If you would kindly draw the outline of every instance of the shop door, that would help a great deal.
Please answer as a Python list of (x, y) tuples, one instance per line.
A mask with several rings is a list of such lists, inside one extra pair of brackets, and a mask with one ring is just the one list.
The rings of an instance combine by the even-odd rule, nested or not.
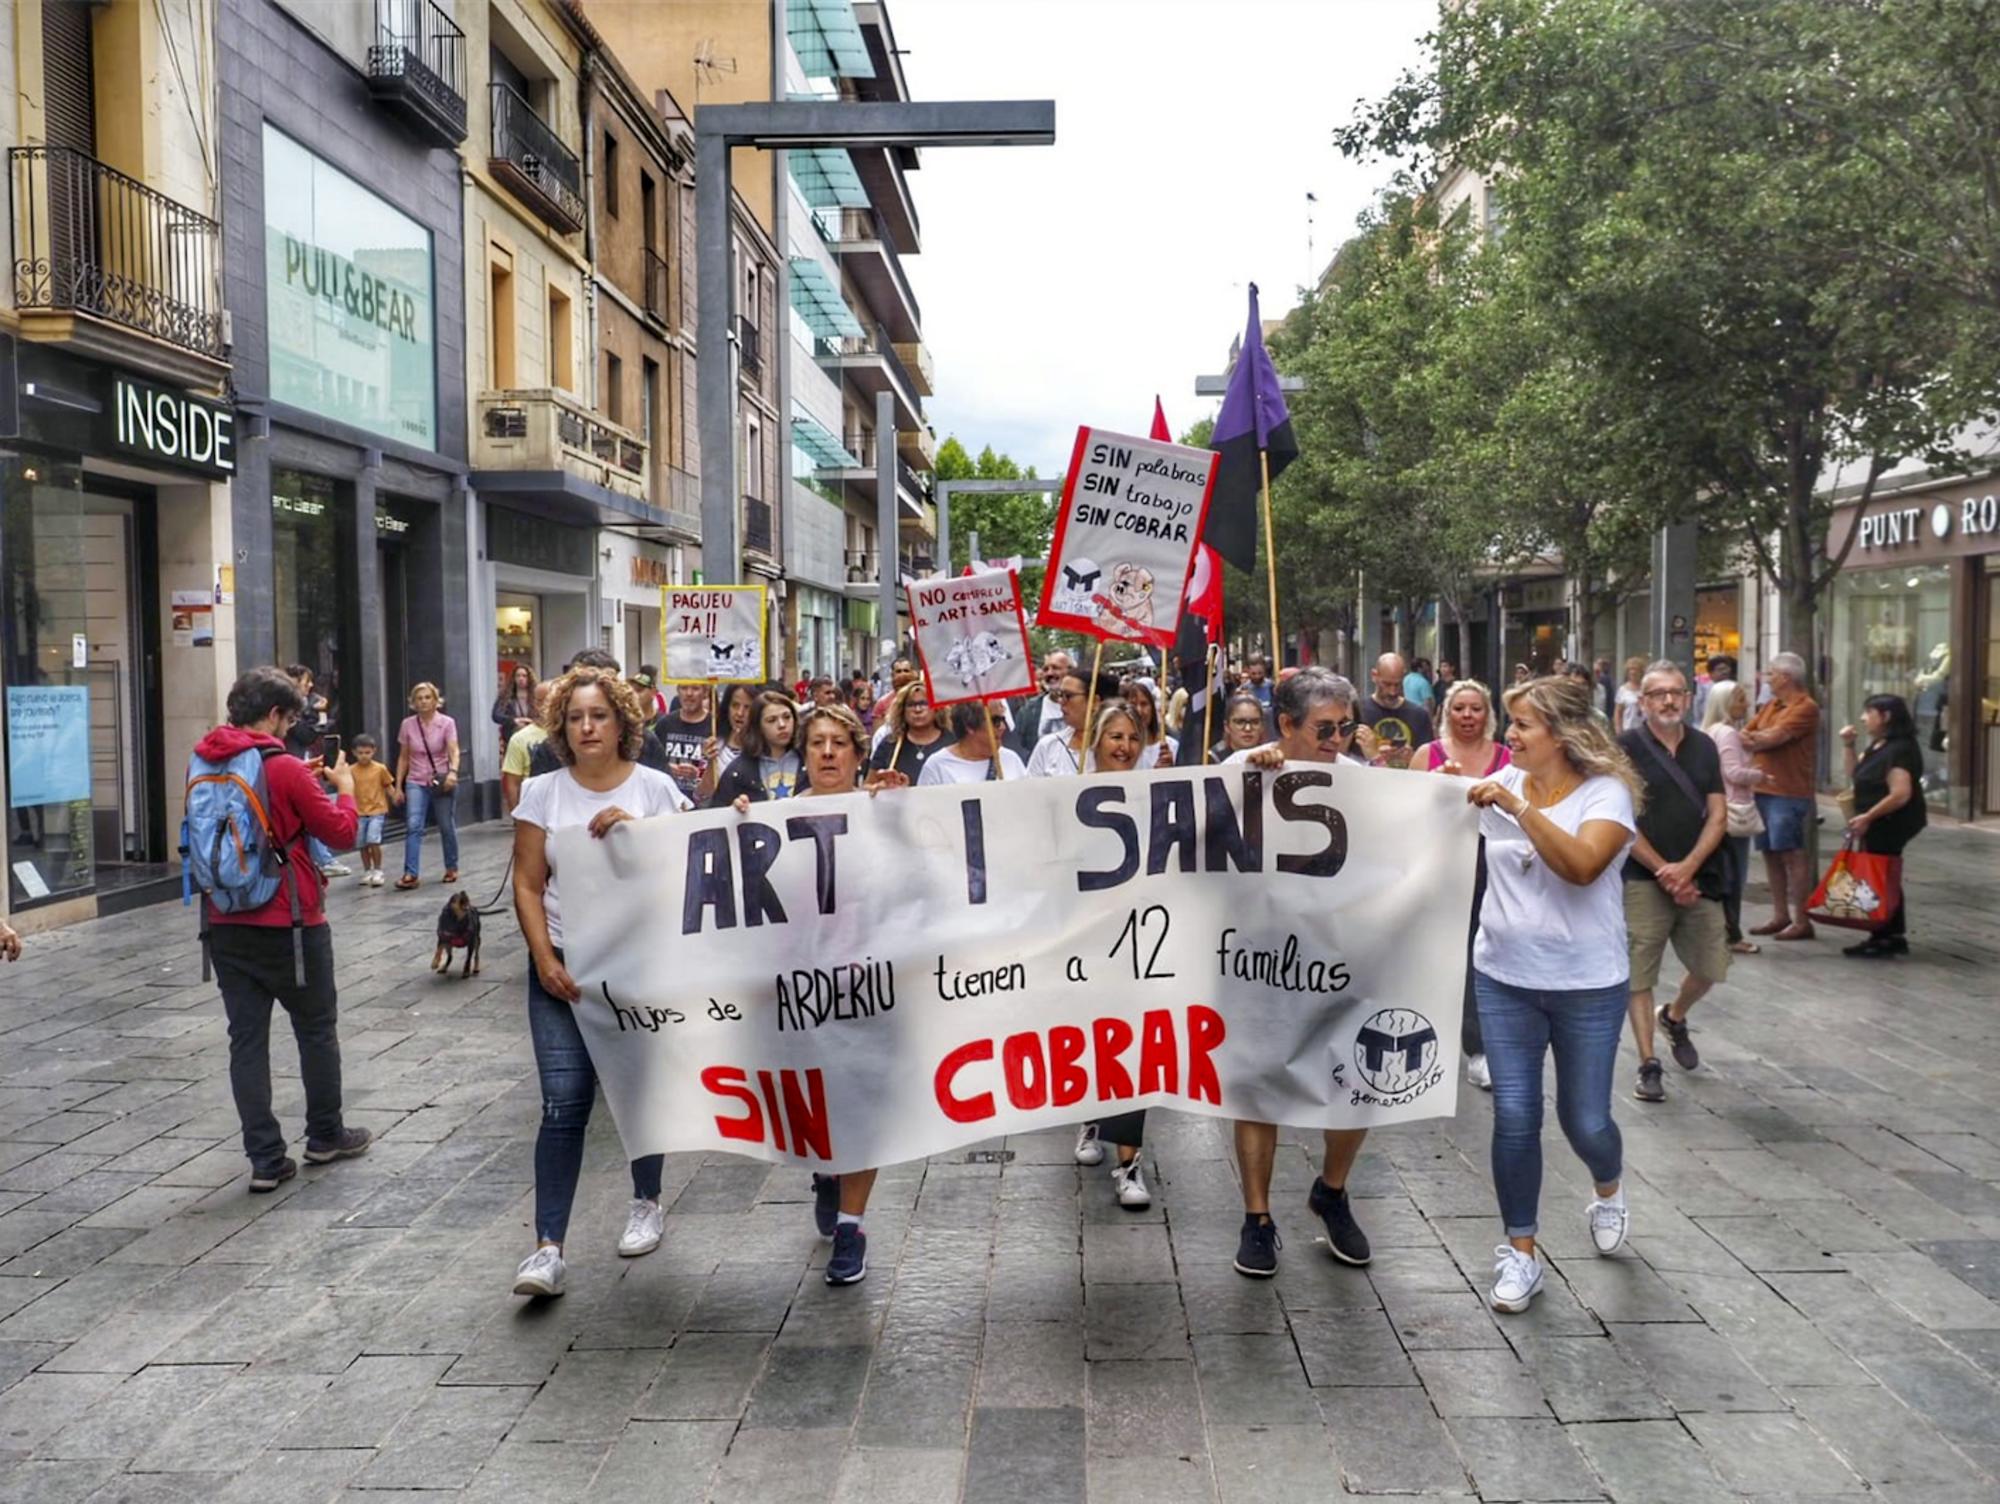
[(1978, 728), (1983, 756), (1983, 766), (1980, 773), (1983, 793), (1981, 814), (2000, 815), (2000, 557), (1988, 557), (1982, 583), (1984, 596), (1982, 607), (1985, 629), (1982, 660), (1976, 682), (1980, 685)]
[(516, 666), (525, 665), (540, 677), (554, 677), (553, 664), (545, 674), (541, 666), (539, 640), (543, 618), (542, 602), (539, 596), (501, 591), (496, 594), (496, 633), (498, 664), (498, 682), (495, 693), (509, 682)]
[[(155, 808), (159, 801), (149, 755), (160, 713), (156, 700), (157, 656), (148, 641), (151, 614), (145, 611), (142, 523), (148, 519), (142, 506), (127, 498), (87, 493), (82, 496), (82, 533), (85, 591), (83, 600), (87, 653), (85, 680), (90, 688), (90, 747), (93, 838), (100, 890), (165, 875), (164, 856)], [(212, 652), (212, 613), (190, 613), (184, 647)]]
[(381, 628), (382, 666), (385, 682), (380, 700), (388, 724), (374, 731), (384, 747), (390, 747), (405, 711), (404, 703), (413, 682), (408, 665), (408, 573), (405, 551), (400, 543), (378, 542), (378, 566), (382, 613)]

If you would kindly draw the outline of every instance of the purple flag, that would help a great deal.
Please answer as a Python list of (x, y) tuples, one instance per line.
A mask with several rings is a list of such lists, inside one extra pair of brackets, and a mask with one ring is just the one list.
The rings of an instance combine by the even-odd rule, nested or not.
[(1277, 374), (1263, 343), (1256, 285), (1249, 289), (1249, 314), (1247, 327), (1209, 444), (1221, 456), (1203, 539), (1231, 564), (1246, 571), (1255, 567), (1257, 524), (1264, 467), (1259, 453), (1268, 457), (1269, 475), (1274, 480), (1297, 455), (1298, 449)]

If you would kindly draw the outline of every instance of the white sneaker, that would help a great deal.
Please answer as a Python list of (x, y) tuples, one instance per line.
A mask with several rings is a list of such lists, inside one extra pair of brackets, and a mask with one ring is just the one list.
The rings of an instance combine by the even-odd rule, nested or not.
[(554, 1297), (563, 1294), (565, 1265), (559, 1248), (552, 1245), (539, 1245), (518, 1267), (513, 1293), (533, 1297)]
[(1079, 1127), (1074, 1156), (1076, 1164), (1092, 1168), (1103, 1163), (1105, 1156), (1104, 1146), (1098, 1136), (1098, 1125), (1091, 1121)]
[(1466, 1057), (1466, 1079), (1472, 1085), (1489, 1093), (1492, 1089), (1492, 1080), (1486, 1056), (1482, 1054), (1471, 1054)]
[(633, 1199), (626, 1226), (618, 1242), (617, 1251), (621, 1257), (636, 1257), (652, 1252), (660, 1245), (663, 1230), (664, 1208), (659, 1202), (640, 1199)]
[(385, 884), (385, 874), (383, 870), (378, 868), (371, 871), (368, 875), (367, 880), (373, 886), (379, 887)]
[(1541, 1291), (1544, 1280), (1544, 1268), (1538, 1257), (1521, 1251), (1506, 1242), (1496, 1247), (1495, 1281), (1489, 1299), (1493, 1309), (1504, 1312), (1519, 1312), (1527, 1309), (1535, 1295)]
[(1150, 1206), (1152, 1198), (1144, 1180), (1140, 1159), (1135, 1157), (1131, 1162), (1116, 1167), (1112, 1175), (1119, 1204), (1127, 1209), (1143, 1209)]
[(337, 861), (327, 864), (322, 870), (327, 877), (343, 877), (351, 875), (351, 869), (343, 863)]
[(1630, 1218), (1622, 1185), (1610, 1199), (1593, 1198), (1587, 1208), (1587, 1221), (1595, 1250), (1601, 1256), (1609, 1256), (1616, 1253), (1625, 1243), (1628, 1237)]

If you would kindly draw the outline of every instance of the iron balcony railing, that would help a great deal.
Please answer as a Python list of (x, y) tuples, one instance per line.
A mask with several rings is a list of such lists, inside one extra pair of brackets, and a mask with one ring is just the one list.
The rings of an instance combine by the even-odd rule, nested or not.
[(883, 325), (877, 323), (871, 330), (859, 336), (829, 339), (815, 336), (815, 355), (821, 358), (849, 358), (861, 356), (880, 356), (908, 397), (913, 411), (921, 413), (920, 394), (922, 390), (912, 379), (906, 367), (894, 351), (892, 339)]
[(770, 555), (774, 554), (773, 521), (773, 509), (770, 503), (745, 494), (744, 501), (744, 547)]
[(668, 264), (658, 252), (649, 247), (644, 252), (644, 312), (664, 323), (670, 319)]
[(754, 377), (761, 375), (762, 366), (760, 330), (757, 324), (744, 316), (738, 314), (736, 321), (742, 367), (744, 372)]
[(897, 468), (899, 477), (903, 485), (916, 497), (921, 501), (927, 503), (933, 499), (931, 486), (927, 478), (921, 475), (899, 454), (897, 458)]
[(219, 291), (219, 226), (213, 220), (81, 152), (62, 146), (10, 148), (14, 298), (18, 309), (76, 312), (100, 318), (206, 356), (225, 358)]
[(493, 82), (491, 86), (491, 156), (493, 169), (551, 224), (570, 233), (581, 229), (584, 222), (580, 161), (519, 93), (505, 82)]
[(377, 35), (369, 53), (370, 93), (395, 107), (438, 145), (457, 146), (467, 135), (467, 106), (465, 96), (466, 36), (434, 0), (376, 0)]

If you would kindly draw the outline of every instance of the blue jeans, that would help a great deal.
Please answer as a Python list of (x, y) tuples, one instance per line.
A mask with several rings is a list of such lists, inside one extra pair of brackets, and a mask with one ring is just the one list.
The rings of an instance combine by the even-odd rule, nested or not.
[[(544, 1106), (535, 1149), (536, 1208), (535, 1220), (537, 1241), (563, 1243), (582, 1168), (585, 1138), (598, 1080), (572, 1006), (547, 993), (531, 963), (528, 976), (528, 1016)], [(630, 1161), (634, 1198), (657, 1201), (661, 1191), (664, 1155), (654, 1154)]]
[(460, 863), (455, 813), (455, 790), (448, 792), (412, 780), (406, 783), (406, 832), (404, 856), (404, 873), (413, 877), (420, 875), (421, 848), (428, 813), (434, 810), (440, 834), (445, 868), (454, 871)]
[(1557, 1113), (1563, 1132), (1598, 1186), (1618, 1182), (1622, 1173), (1622, 1138), (1610, 1112), (1612, 1079), (1627, 1012), (1629, 984), (1594, 989), (1554, 990), (1519, 988), (1475, 971), (1474, 983), (1493, 1091), (1494, 1124), (1490, 1160), (1507, 1237), (1535, 1236), (1542, 1179), (1543, 1060), (1552, 1047), (1555, 1059)]

